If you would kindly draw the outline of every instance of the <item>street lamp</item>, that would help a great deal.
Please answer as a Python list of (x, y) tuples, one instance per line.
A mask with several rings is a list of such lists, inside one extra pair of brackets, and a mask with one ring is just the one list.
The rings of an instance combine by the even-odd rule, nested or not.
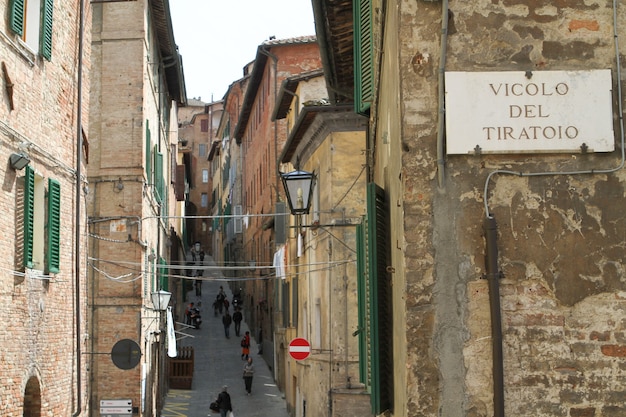
[(316, 176), (315, 173), (304, 171), (299, 169), (299, 166), (296, 166), (296, 170), (288, 173), (280, 173), (281, 177), (290, 209), (291, 213), (294, 215), (300, 215), (309, 213)]
[(157, 291), (152, 293), (151, 296), (154, 311), (162, 312), (166, 310), (169, 304), (171, 296), (170, 292), (162, 290)]

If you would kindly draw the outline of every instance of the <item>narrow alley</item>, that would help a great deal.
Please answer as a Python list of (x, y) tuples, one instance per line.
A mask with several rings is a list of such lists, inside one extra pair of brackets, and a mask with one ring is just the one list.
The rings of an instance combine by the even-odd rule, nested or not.
[[(170, 389), (164, 401), (161, 417), (192, 417), (219, 416), (219, 412), (212, 412), (209, 408), (209, 404), (216, 399), (223, 386), (227, 384), (233, 407), (233, 414), (237, 417), (287, 417), (286, 403), (281, 392), (277, 388), (269, 368), (258, 353), (256, 340), (252, 337), (250, 351), (255, 369), (251, 395), (247, 395), (244, 385), (243, 368), (245, 361), (241, 359), (240, 341), (248, 327), (244, 320), (241, 325), (240, 337), (235, 334), (234, 323), (230, 328), (230, 338), (226, 338), (221, 314), (214, 315), (212, 304), (222, 285), (229, 301), (232, 301), (232, 294), (227, 282), (222, 275), (214, 270), (204, 270), (201, 296), (197, 296), (193, 290), (188, 293), (187, 302), (201, 303), (202, 324), (199, 329), (185, 329), (177, 325), (176, 330), (194, 336), (181, 338), (182, 334), (177, 334), (177, 347), (193, 346), (195, 354), (195, 361), (192, 390)], [(213, 259), (207, 255), (204, 260), (205, 266), (215, 266)], [(234, 311), (231, 304), (230, 310), (231, 316)]]

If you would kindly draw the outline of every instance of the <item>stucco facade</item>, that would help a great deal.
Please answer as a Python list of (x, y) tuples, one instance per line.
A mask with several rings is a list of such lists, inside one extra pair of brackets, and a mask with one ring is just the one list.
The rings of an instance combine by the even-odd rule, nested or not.
[[(624, 323), (623, 224), (619, 208), (624, 203), (623, 134), (621, 123), (621, 69), (623, 49), (615, 50), (624, 36), (621, 2), (574, 2), (547, 4), (533, 1), (499, 2), (385, 2), (372, 2), (377, 70), (369, 123), (375, 149), (372, 179), (383, 188), (390, 203), (391, 264), (393, 268), (394, 382), (391, 416), (624, 416)], [(611, 68), (613, 114), (616, 151), (607, 153), (586, 152), (519, 154), (514, 151), (492, 154), (446, 155), (441, 106), (442, 74), (449, 71), (475, 72), (508, 71), (526, 74), (526, 84), (535, 72), (561, 70), (595, 70), (607, 68)], [(498, 349), (502, 348), (501, 372), (498, 376)], [(495, 296), (500, 306), (489, 308)], [(501, 324), (491, 328), (501, 312)]]

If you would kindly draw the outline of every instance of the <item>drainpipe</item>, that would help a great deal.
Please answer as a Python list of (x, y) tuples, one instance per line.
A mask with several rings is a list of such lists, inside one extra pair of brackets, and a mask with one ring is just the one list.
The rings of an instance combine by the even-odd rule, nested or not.
[(76, 410), (72, 415), (75, 417), (81, 414), (82, 404), (82, 384), (81, 371), (82, 365), (81, 358), (82, 354), (81, 349), (81, 316), (80, 293), (81, 249), (80, 245), (81, 237), (80, 227), (81, 213), (81, 204), (80, 206), (82, 188), (81, 183), (82, 143), (82, 84), (83, 54), (84, 30), (84, 0), (80, 0), (79, 4), (79, 38), (78, 47), (77, 88), (76, 159), (75, 213), (75, 263), (74, 267), (75, 279), (75, 307), (76, 355), (76, 383), (77, 387)]
[(437, 147), (437, 168), (438, 183), (439, 187), (443, 187), (444, 183), (445, 162), (444, 159), (444, 147), (443, 143), (444, 139), (445, 117), (445, 94), (444, 79), (446, 62), (446, 58), (448, 31), (449, 9), (447, 0), (442, 1), (442, 21), (441, 34), (440, 57), (438, 80), (438, 98), (439, 102), (438, 107)]
[(502, 329), (501, 323), (502, 319), (500, 305), (500, 291), (499, 284), (500, 274), (498, 270), (497, 226), (494, 216), (485, 217), (484, 228), (486, 243), (486, 254), (485, 258), (486, 276), (489, 286), (490, 307), (491, 319), (492, 343), (492, 361), (494, 417), (504, 417), (504, 389), (503, 366)]

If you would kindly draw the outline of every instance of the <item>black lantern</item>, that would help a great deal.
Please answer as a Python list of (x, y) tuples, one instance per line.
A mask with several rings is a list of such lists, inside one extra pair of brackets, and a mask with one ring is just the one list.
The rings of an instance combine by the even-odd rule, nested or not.
[(9, 163), (10, 162), (11, 167), (16, 170), (20, 170), (27, 166), (30, 162), (31, 162), (29, 156), (24, 153), (14, 153), (10, 155)]
[(288, 173), (281, 173), (281, 178), (283, 183), (291, 213), (294, 215), (300, 215), (309, 213), (315, 181), (315, 174), (310, 172), (300, 170), (297, 166), (296, 170)]

